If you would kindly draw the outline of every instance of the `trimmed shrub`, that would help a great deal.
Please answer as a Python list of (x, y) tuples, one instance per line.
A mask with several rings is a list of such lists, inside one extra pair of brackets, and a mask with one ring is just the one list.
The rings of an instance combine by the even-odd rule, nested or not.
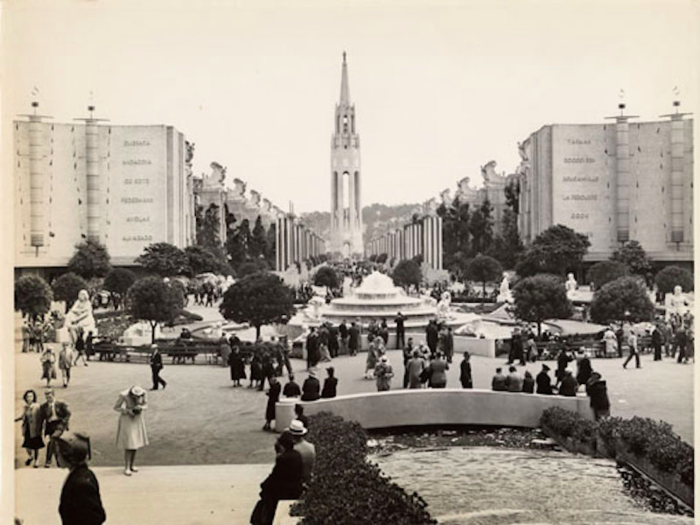
[(593, 442), (597, 436), (604, 441), (609, 451), (614, 454), (620, 442), (632, 453), (645, 458), (659, 471), (679, 474), (683, 483), (692, 486), (694, 482), (694, 448), (683, 441), (674, 433), (670, 424), (646, 418), (634, 417), (630, 419), (611, 417), (595, 422), (583, 418), (579, 414), (556, 407), (544, 411), (541, 418), (541, 425), (547, 427), (563, 437), (571, 437), (582, 441)]
[(378, 467), (366, 459), (366, 448), (367, 435), (357, 422), (346, 422), (343, 418), (327, 413), (320, 413), (310, 417), (308, 440), (315, 444), (317, 457), (311, 484), (293, 510), (295, 514), (303, 514), (302, 523), (306, 525), (373, 525), (381, 523), (393, 523), (405, 525), (424, 525), (437, 523), (426, 510), (427, 503), (415, 492), (410, 495), (384, 475)]

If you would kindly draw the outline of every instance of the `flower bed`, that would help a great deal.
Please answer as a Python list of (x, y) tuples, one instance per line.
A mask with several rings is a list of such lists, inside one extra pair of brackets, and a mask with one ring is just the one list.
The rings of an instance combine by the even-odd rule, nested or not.
[(634, 417), (630, 420), (615, 417), (605, 418), (597, 422), (588, 421), (576, 413), (554, 407), (546, 410), (542, 415), (541, 422), (543, 430), (568, 450), (581, 452), (590, 447), (591, 453), (619, 459), (630, 463), (670, 491), (690, 506), (694, 506), (694, 448), (681, 440), (672, 430), (671, 425), (646, 418)]
[(308, 525), (344, 524), (351, 525), (373, 525), (383, 523), (399, 523), (403, 525), (425, 525), (437, 523), (426, 510), (427, 504), (417, 493), (408, 494), (381, 472), (377, 466), (367, 460), (367, 433), (355, 422), (349, 422), (331, 414), (323, 412), (310, 417), (308, 440), (315, 445), (317, 453), (312, 482), (301, 498), (300, 502), (292, 509), (293, 513), (303, 515), (302, 523)]

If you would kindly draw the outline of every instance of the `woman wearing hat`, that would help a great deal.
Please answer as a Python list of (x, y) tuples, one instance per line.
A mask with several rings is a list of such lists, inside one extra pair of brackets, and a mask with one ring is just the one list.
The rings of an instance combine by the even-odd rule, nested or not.
[(138, 449), (148, 445), (148, 437), (144, 418), (142, 412), (147, 408), (145, 390), (139, 386), (133, 386), (132, 388), (120, 393), (114, 409), (120, 413), (116, 442), (117, 446), (125, 450), (125, 475), (130, 476), (138, 470), (134, 467), (135, 456)]
[(86, 460), (90, 458), (90, 447), (89, 438), (83, 434), (64, 434), (55, 439), (57, 457), (59, 466), (71, 469), (63, 485), (60, 499), (59, 512), (63, 525), (100, 525), (106, 521), (105, 511), (102, 504), (98, 482), (93, 472), (88, 468)]

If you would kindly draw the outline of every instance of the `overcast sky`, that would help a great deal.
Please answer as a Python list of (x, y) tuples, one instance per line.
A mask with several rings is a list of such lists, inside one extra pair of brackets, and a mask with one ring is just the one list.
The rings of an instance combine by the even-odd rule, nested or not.
[(228, 167), (229, 180), (238, 176), (286, 211), (290, 199), (298, 211), (327, 210), (330, 205), (330, 144), (334, 106), (339, 96), (342, 51), (348, 51), (350, 94), (356, 108), (362, 151), (363, 203), (398, 203), (424, 201), (468, 175), (478, 182), (480, 165), (495, 159), (498, 171), (511, 172), (518, 163), (517, 143), (546, 123), (596, 123), (615, 113), (621, 87), (625, 90), (629, 112), (650, 120), (670, 111), (674, 86), (678, 86), (685, 111), (693, 111), (697, 96), (697, 8), (689, 1), (524, 2), (287, 2), (152, 2), (113, 1), (37, 2), (24, 0), (5, 3), (3, 15), (4, 36), (3, 127), (6, 138), (13, 115), (28, 112), (34, 85), (40, 89), (41, 112), (61, 122), (84, 116), (92, 90), (98, 116), (117, 124), (171, 124), (196, 143), (195, 172), (199, 176), (214, 160)]

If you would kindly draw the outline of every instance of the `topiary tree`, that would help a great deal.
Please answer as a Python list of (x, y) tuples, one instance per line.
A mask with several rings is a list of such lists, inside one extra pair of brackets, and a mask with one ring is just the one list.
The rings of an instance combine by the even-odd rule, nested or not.
[(339, 287), (339, 279), (337, 274), (331, 267), (327, 266), (323, 266), (316, 271), (314, 278), (314, 286), (322, 286), (328, 289), (335, 289)]
[(400, 260), (392, 272), (392, 278), (396, 286), (400, 286), (408, 290), (412, 284), (417, 288), (420, 286), (422, 275), (420, 264), (414, 260)]
[(590, 311), (591, 318), (595, 323), (607, 324), (613, 321), (626, 321), (635, 322), (648, 321), (653, 319), (655, 311), (654, 305), (648, 296), (646, 288), (639, 278), (633, 277), (621, 277), (607, 284), (595, 292)]
[(110, 257), (106, 247), (97, 241), (88, 240), (88, 241), (76, 245), (76, 251), (67, 266), (68, 271), (78, 275), (87, 280), (97, 277), (104, 277), (111, 271)]
[(614, 252), (611, 257), (611, 260), (625, 264), (633, 274), (642, 276), (646, 278), (647, 274), (652, 271), (652, 265), (640, 243), (634, 239), (623, 244), (623, 246)]
[(187, 274), (191, 271), (188, 265), (188, 259), (184, 252), (175, 246), (164, 242), (152, 244), (146, 247), (143, 254), (134, 261), (144, 267), (147, 271), (158, 275), (162, 277), (170, 277), (183, 274)]
[(539, 336), (541, 333), (541, 323), (547, 319), (569, 319), (573, 313), (573, 308), (566, 295), (566, 291), (561, 278), (555, 275), (541, 274), (523, 279), (513, 288), (513, 297), (516, 317), (527, 322), (537, 322)]
[(659, 291), (664, 294), (673, 292), (675, 286), (680, 285), (685, 293), (694, 289), (694, 283), (693, 274), (687, 270), (677, 266), (667, 266), (658, 272), (655, 277), (655, 281)]
[(165, 323), (172, 322), (182, 309), (184, 305), (184, 297), (180, 286), (175, 286), (159, 277), (151, 276), (137, 280), (130, 288), (127, 295), (127, 309), (133, 318), (149, 322), (152, 332), (152, 343), (155, 338), (155, 330), (158, 323)]
[(15, 281), (14, 294), (14, 307), (16, 311), (21, 311), (23, 315), (29, 318), (32, 323), (36, 321), (38, 317), (42, 316), (49, 312), (53, 295), (52, 291), (46, 281), (40, 277), (35, 275), (25, 275)]
[(500, 263), (495, 259), (486, 255), (479, 254), (468, 262), (464, 269), (464, 275), (470, 280), (482, 283), (483, 296), (486, 297), (486, 283), (499, 279), (503, 273), (503, 269)]
[(125, 296), (129, 289), (136, 280), (136, 275), (130, 270), (122, 268), (114, 268), (105, 278), (103, 287), (110, 292), (115, 309), (118, 309), (122, 298)]
[(587, 280), (594, 283), (596, 288), (600, 288), (606, 284), (621, 277), (628, 276), (630, 272), (627, 265), (613, 260), (609, 260), (607, 261), (602, 261), (595, 264), (588, 270), (587, 276)]
[(224, 318), (239, 322), (248, 322), (256, 328), (256, 339), (260, 338), (260, 329), (262, 325), (273, 323), (286, 324), (294, 313), (293, 292), (279, 277), (271, 273), (261, 272), (244, 276), (226, 290), (220, 307), (220, 311)]
[(88, 283), (81, 277), (71, 272), (59, 276), (52, 284), (53, 296), (56, 301), (65, 301), (67, 309), (70, 309), (78, 297), (78, 293), (82, 290), (88, 290)]
[(521, 276), (525, 277), (535, 275), (539, 273), (549, 273), (563, 276), (568, 272), (578, 268), (590, 244), (587, 236), (576, 232), (567, 226), (558, 224), (549, 228), (538, 235), (527, 249), (522, 259), (516, 266), (516, 272)]

